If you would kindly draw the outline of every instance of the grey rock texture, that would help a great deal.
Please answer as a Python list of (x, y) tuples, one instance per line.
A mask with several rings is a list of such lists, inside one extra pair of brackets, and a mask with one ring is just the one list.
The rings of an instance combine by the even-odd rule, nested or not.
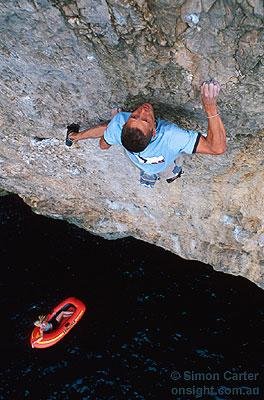
[[(0, 188), (19, 194), (35, 212), (55, 218), (64, 219), (95, 234), (110, 239), (132, 236), (164, 248), (184, 258), (199, 260), (227, 273), (244, 276), (263, 289), (264, 251), (264, 228), (263, 208), (264, 202), (263, 119), (264, 103), (263, 99), (264, 9), (262, 1), (253, 0), (243, 1), (202, 0), (186, 1), (152, 0), (21, 0), (11, 1), (0, 0), (0, 89)], [(98, 140), (81, 141), (70, 148), (65, 145), (66, 125), (73, 122), (79, 123), (83, 129), (110, 118), (110, 109), (117, 105), (128, 111), (143, 101), (152, 102), (157, 115), (206, 134), (206, 119), (201, 106), (199, 91), (201, 82), (210, 77), (215, 78), (223, 85), (218, 104), (228, 133), (228, 152), (220, 156), (193, 155), (182, 157), (184, 175), (171, 184), (161, 179), (152, 190), (139, 186), (138, 170), (128, 161), (121, 147), (112, 147), (108, 152), (98, 149)]]

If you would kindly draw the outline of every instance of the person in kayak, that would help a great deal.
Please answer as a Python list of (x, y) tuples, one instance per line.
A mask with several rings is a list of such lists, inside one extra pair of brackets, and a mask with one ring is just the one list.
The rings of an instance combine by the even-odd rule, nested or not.
[(75, 311), (62, 311), (54, 318), (53, 318), (49, 321), (45, 321), (46, 316), (44, 315), (40, 315), (36, 321), (34, 323), (35, 326), (39, 327), (41, 332), (44, 333), (49, 332), (57, 328), (63, 318), (65, 318), (70, 317), (73, 313)]
[(226, 131), (217, 107), (217, 100), (220, 89), (220, 85), (216, 80), (212, 79), (203, 82), (200, 88), (201, 96), (201, 100), (208, 122), (207, 131), (207, 135), (203, 135), (199, 132), (192, 130), (186, 130), (174, 123), (164, 120), (155, 118), (153, 106), (149, 103), (142, 104), (132, 112), (117, 112), (110, 122), (78, 132), (71, 132), (68, 137), (72, 142), (90, 138), (99, 138), (99, 147), (103, 150), (107, 150), (113, 145), (121, 145), (125, 149), (125, 153), (135, 166), (139, 168), (140, 172), (140, 183), (145, 186), (149, 187), (153, 187), (155, 183), (160, 177), (160, 173), (168, 169), (168, 175), (166, 179), (169, 184), (176, 178), (180, 176), (181, 168), (177, 166), (175, 160), (182, 153), (189, 154), (198, 153), (214, 155), (218, 155), (223, 154), (226, 150)]

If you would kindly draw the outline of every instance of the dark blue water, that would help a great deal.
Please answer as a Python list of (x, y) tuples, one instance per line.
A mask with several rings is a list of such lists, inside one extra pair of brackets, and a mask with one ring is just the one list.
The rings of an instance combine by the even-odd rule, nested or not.
[[(7, 400), (31, 399), (36, 400), (90, 400), (183, 399), (246, 400), (263, 399), (263, 340), (264, 326), (263, 317), (264, 292), (246, 279), (216, 272), (208, 265), (183, 260), (172, 254), (159, 248), (131, 238), (109, 241), (99, 238), (63, 221), (49, 219), (35, 214), (17, 196), (0, 197), (1, 279), (1, 342), (0, 399)], [(59, 344), (47, 349), (31, 349), (29, 339), (34, 321), (39, 314), (45, 314), (60, 301), (69, 296), (76, 296), (86, 303), (87, 311), (81, 320)]]

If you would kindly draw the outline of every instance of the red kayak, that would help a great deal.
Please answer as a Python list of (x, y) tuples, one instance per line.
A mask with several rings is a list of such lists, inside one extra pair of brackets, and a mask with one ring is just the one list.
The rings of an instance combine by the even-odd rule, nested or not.
[[(54, 345), (60, 341), (76, 324), (81, 318), (86, 310), (85, 304), (80, 300), (74, 297), (69, 297), (64, 300), (60, 303), (48, 314), (46, 316), (43, 321), (48, 323), (55, 328), (48, 331), (49, 332), (44, 332), (36, 325), (31, 333), (30, 342), (32, 348), (46, 348)], [(59, 322), (56, 318), (63, 313), (70, 316), (63, 317)]]

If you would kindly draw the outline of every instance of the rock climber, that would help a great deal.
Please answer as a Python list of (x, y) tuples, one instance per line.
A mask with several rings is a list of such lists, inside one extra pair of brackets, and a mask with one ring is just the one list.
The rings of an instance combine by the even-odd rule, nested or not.
[(207, 135), (203, 136), (199, 132), (191, 130), (186, 130), (174, 123), (160, 119), (155, 119), (153, 107), (150, 103), (145, 103), (141, 105), (132, 112), (124, 112), (117, 110), (111, 121), (79, 132), (72, 132), (68, 134), (68, 138), (73, 142), (80, 140), (91, 138), (100, 138), (99, 145), (102, 150), (107, 150), (114, 144), (122, 145), (127, 155), (130, 159), (140, 170), (140, 183), (145, 186), (152, 188), (157, 180), (160, 179), (160, 173), (173, 165), (172, 174), (166, 181), (170, 183), (182, 173), (181, 167), (177, 166), (175, 161), (181, 153), (190, 154), (197, 153), (215, 155), (223, 154), (226, 150), (226, 131), (217, 107), (217, 100), (220, 90), (220, 85), (218, 81), (211, 79), (202, 83), (200, 89), (202, 105), (208, 120)]

